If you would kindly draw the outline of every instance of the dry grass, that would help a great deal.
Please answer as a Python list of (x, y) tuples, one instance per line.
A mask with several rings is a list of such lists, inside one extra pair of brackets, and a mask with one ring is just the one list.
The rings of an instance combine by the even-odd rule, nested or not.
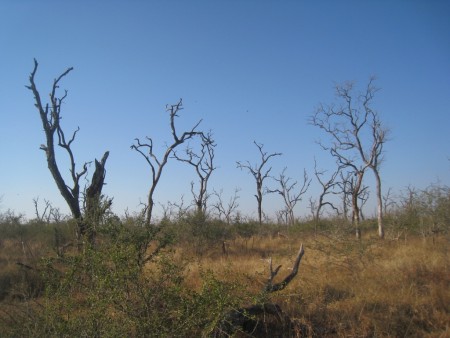
[[(368, 234), (359, 242), (350, 235), (324, 234), (316, 236), (312, 233), (298, 233), (285, 237), (258, 236), (247, 239), (237, 238), (226, 243), (226, 254), (220, 244), (212, 246), (200, 255), (193, 247), (175, 246), (173, 259), (186, 264), (186, 288), (199, 290), (203, 284), (205, 271), (213, 271), (217, 279), (237, 283), (254, 295), (261, 292), (269, 275), (268, 259), (272, 257), (274, 266), (282, 265), (277, 281), (289, 273), (301, 242), (305, 247), (305, 252), (298, 275), (286, 289), (271, 296), (273, 302), (279, 305), (288, 316), (303, 329), (303, 336), (320, 337), (450, 337), (450, 277), (449, 236), (430, 238), (408, 236), (406, 240), (393, 241), (389, 240), (379, 241), (374, 234)], [(0, 246), (0, 277), (17, 275), (17, 280), (23, 281), (23, 272), (15, 265), (16, 261), (28, 260), (35, 256), (52, 254), (48, 246), (35, 241), (27, 241), (28, 251), (17, 241), (3, 240)], [(13, 299), (6, 297), (0, 304), (5, 315), (5, 308)], [(149, 266), (148, 273), (153, 272)]]
[(229, 243), (228, 254), (224, 255), (220, 246), (211, 249), (200, 257), (185, 249), (179, 248), (177, 252), (179, 257), (189, 257), (188, 281), (189, 287), (198, 287), (201, 283), (201, 272), (206, 269), (214, 271), (223, 280), (233, 278), (256, 292), (262, 289), (269, 275), (268, 257), (272, 257), (275, 265), (282, 264), (278, 279), (289, 273), (300, 243), (304, 243), (306, 252), (300, 267), (299, 274), (286, 289), (271, 297), (293, 318), (307, 328), (307, 335), (328, 337), (450, 337), (450, 272), (449, 237), (429, 238), (410, 237), (407, 241), (381, 241), (369, 234), (361, 241), (341, 236), (316, 236), (304, 234), (287, 238), (260, 237), (246, 241), (238, 239)]

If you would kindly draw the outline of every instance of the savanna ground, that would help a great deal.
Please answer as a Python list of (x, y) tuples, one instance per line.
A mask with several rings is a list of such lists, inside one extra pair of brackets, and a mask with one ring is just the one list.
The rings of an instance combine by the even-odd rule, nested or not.
[[(1, 218), (0, 263), (0, 336), (5, 337), (198, 337), (206, 336), (267, 337), (450, 337), (450, 268), (448, 224), (440, 231), (425, 229), (423, 223), (405, 228), (406, 219), (386, 218), (387, 234), (384, 240), (377, 239), (375, 221), (367, 220), (363, 225), (363, 238), (357, 241), (351, 227), (341, 220), (327, 220), (316, 227), (310, 222), (301, 222), (291, 227), (248, 222), (228, 224), (193, 215), (161, 222), (160, 230), (150, 234), (133, 219), (123, 220), (112, 217), (99, 226), (96, 246), (79, 249), (72, 245), (73, 225), (70, 221), (53, 224), (34, 222), (20, 222), (20, 218), (10, 214)], [(224, 322), (231, 310), (246, 307), (254, 304), (277, 304), (278, 315), (263, 313), (249, 319), (250, 325), (227, 332)], [(281, 291), (269, 293), (263, 291), (270, 273), (268, 260), (272, 258), (274, 266), (282, 265), (275, 282), (289, 275), (301, 243), (305, 249), (298, 275)]]

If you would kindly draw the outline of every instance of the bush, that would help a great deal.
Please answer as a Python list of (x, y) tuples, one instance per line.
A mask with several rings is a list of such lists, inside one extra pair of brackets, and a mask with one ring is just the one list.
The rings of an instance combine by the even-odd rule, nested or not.
[(232, 236), (232, 228), (223, 221), (215, 219), (210, 219), (202, 213), (193, 212), (186, 215), (176, 222), (172, 224), (172, 229), (176, 229), (178, 240), (186, 246), (193, 248), (196, 254), (201, 254), (213, 247), (217, 247), (224, 241), (228, 239)]
[[(39, 261), (37, 269), (45, 286), (45, 290), (38, 302), (27, 302), (28, 309), (26, 313), (22, 312), (22, 308), (16, 307), (15, 319), (20, 318), (15, 326), (11, 322), (4, 333), (8, 336), (87, 336), (91, 337), (106, 336), (140, 336), (175, 337), (201, 336), (203, 331), (210, 331), (226, 310), (241, 299), (233, 295), (240, 284), (230, 282), (222, 283), (211, 272), (203, 273), (204, 280), (203, 285), (199, 291), (187, 289), (185, 283), (185, 262), (176, 262), (170, 250), (156, 249), (161, 247), (161, 230), (150, 234), (147, 229), (140, 227), (125, 227), (120, 222), (103, 227), (96, 247), (86, 247), (82, 253), (73, 253), (58, 257), (48, 257)], [(143, 245), (147, 245), (145, 252), (143, 257)]]
[(448, 233), (450, 228), (450, 187), (433, 184), (422, 190), (416, 190), (411, 188), (401, 197), (399, 205), (395, 210), (387, 215), (387, 219), (394, 231), (407, 230), (415, 232), (425, 236), (435, 235), (439, 233)]

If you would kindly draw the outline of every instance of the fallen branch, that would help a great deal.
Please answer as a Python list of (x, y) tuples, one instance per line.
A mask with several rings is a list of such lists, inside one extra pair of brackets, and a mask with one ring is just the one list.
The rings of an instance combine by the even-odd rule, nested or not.
[(271, 275), (267, 284), (264, 290), (267, 292), (275, 292), (283, 289), (294, 279), (298, 272), (299, 266), (302, 258), (304, 254), (303, 244), (301, 244), (297, 257), (292, 269), (292, 272), (287, 276), (285, 278), (282, 282), (275, 284), (273, 284), (273, 280), (279, 271), (281, 267), (281, 265), (279, 265), (273, 272), (272, 265), (272, 259), (270, 259), (270, 273)]
[[(279, 305), (271, 303), (264, 303), (262, 304), (255, 304), (237, 309), (234, 309), (226, 313), (222, 321), (213, 333), (213, 337), (227, 337), (231, 336), (238, 331), (249, 333), (253, 333), (257, 329), (258, 323), (257, 316), (263, 315), (265, 317), (269, 315), (275, 317), (281, 327), (281, 331), (290, 330), (292, 329), (292, 322), (289, 317), (283, 313)], [(273, 284), (273, 280), (280, 270), (282, 265), (279, 265), (274, 271), (272, 265), (272, 258), (270, 261), (270, 276), (266, 285), (263, 290), (263, 293), (270, 293), (282, 290), (295, 278), (298, 273), (299, 266), (304, 253), (303, 243), (300, 248), (290, 274), (283, 279), (280, 283)]]

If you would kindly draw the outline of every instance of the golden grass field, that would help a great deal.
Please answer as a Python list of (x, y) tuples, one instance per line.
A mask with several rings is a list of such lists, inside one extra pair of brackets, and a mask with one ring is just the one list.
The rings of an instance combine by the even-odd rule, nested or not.
[[(378, 240), (375, 234), (367, 234), (360, 242), (351, 237), (305, 234), (287, 237), (256, 237), (249, 240), (237, 239), (228, 243), (228, 254), (224, 255), (220, 247), (212, 248), (201, 256), (191, 255), (187, 280), (190, 287), (198, 287), (201, 283), (199, 270), (211, 269), (222, 279), (238, 278), (243, 285), (250, 285), (255, 290), (261, 290), (269, 276), (268, 258), (272, 257), (274, 265), (282, 264), (278, 279), (284, 278), (290, 271), (300, 244), (304, 243), (305, 251), (298, 275), (285, 289), (272, 295), (272, 299), (292, 318), (302, 323), (318, 336), (331, 337), (450, 337), (450, 262), (448, 237), (423, 238), (412, 236), (396, 240)], [(180, 248), (176, 252), (185, 258), (190, 253)]]
[[(269, 258), (272, 258), (274, 266), (282, 265), (276, 279), (280, 280), (289, 274), (301, 243), (303, 243), (305, 251), (298, 274), (285, 289), (268, 296), (271, 302), (279, 305), (285, 314), (302, 330), (294, 331), (292, 336), (327, 337), (450, 337), (450, 272), (449, 235), (430, 237), (411, 235), (395, 239), (378, 240), (375, 233), (366, 232), (361, 240), (356, 240), (351, 234), (333, 233), (329, 232), (316, 234), (312, 231), (291, 233), (230, 239), (225, 244), (225, 252), (222, 243), (206, 246), (200, 251), (192, 244), (188, 245), (179, 243), (170, 248), (172, 260), (185, 265), (183, 285), (184, 289), (195, 290), (201, 289), (205, 270), (212, 272), (218, 280), (232, 282), (248, 292), (249, 296), (242, 298), (242, 307), (247, 305), (260, 294), (269, 276)], [(17, 265), (18, 261), (30, 264), (42, 257), (55, 255), (49, 244), (37, 239), (22, 240), (15, 238), (0, 241), (0, 267), (1, 277), (23, 273), (24, 268)], [(9, 294), (5, 294), (0, 302), (0, 325), (6, 325), (11, 322), (8, 318), (10, 310), (25, 306), (26, 297), (20, 297), (21, 285), (13, 285)], [(150, 263), (143, 272), (149, 274), (156, 273)], [(33, 304), (39, 303), (39, 298)]]

